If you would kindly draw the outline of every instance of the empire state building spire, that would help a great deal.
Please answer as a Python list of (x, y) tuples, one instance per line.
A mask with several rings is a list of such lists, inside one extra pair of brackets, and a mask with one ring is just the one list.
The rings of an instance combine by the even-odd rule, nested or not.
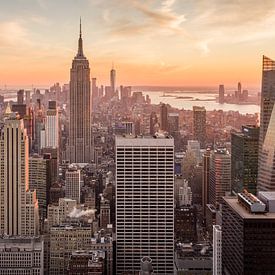
[(72, 66), (70, 72), (70, 115), (69, 138), (68, 157), (71, 163), (90, 163), (92, 160), (93, 153), (92, 155), (91, 128), (91, 108), (90, 73), (89, 61), (83, 54), (82, 36), (81, 23), (80, 19), (80, 29), (78, 45), (78, 52), (72, 62)]
[(82, 28), (81, 21), (81, 17), (80, 20), (80, 31), (78, 43), (78, 52), (76, 57), (79, 58), (85, 58), (83, 51), (83, 46), (82, 35), (82, 31), (81, 26)]

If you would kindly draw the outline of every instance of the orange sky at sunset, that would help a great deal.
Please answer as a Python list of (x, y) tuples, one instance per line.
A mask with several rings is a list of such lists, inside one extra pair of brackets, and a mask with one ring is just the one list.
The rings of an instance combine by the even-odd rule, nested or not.
[(203, 0), (191, 2), (176, 0), (151, 1), (119, 0), (70, 1), (36, 0), (26, 1), (16, 0), (13, 4), (6, 2), (2, 4), (2, 13), (0, 19), (0, 31), (3, 35), (0, 39), (0, 90), (5, 85), (49, 85), (55, 82), (67, 83), (69, 79), (69, 69), (77, 48), (79, 15), (83, 18), (83, 32), (84, 52), (90, 62), (91, 76), (97, 78), (99, 84), (109, 84), (109, 73), (113, 61), (117, 72), (117, 83), (125, 85), (203, 86), (216, 86), (221, 83), (234, 87), (239, 80), (246, 87), (260, 87), (262, 54), (275, 58), (275, 33), (273, 29), (275, 21), (275, 1), (250, 1), (251, 10), (246, 2)]

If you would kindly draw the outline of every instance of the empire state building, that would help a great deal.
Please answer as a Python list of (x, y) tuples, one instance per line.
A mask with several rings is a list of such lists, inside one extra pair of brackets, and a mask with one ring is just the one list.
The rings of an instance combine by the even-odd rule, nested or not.
[(91, 103), (90, 80), (90, 72), (89, 63), (88, 59), (84, 56), (83, 49), (83, 45), (81, 27), (81, 20), (80, 23), (80, 33), (78, 43), (78, 51), (72, 62), (72, 67), (70, 71), (70, 115), (69, 138), (69, 158), (71, 163), (87, 163), (91, 162), (92, 158), (91, 141), (91, 108), (90, 101)]

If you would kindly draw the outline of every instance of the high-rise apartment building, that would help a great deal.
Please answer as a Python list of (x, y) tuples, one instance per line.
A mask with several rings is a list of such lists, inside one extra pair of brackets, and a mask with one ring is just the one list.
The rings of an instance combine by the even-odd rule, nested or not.
[(275, 62), (269, 58), (263, 55), (262, 81), (261, 104), (260, 126), (259, 149), (258, 179), (258, 185), (257, 187), (258, 191), (264, 191), (275, 190), (275, 145), (274, 141), (275, 137), (275, 110), (274, 106), (275, 102), (275, 92), (274, 88), (275, 82)]
[(45, 134), (46, 142), (45, 141), (46, 147), (50, 147), (57, 148), (59, 147), (59, 129), (58, 120), (59, 122), (58, 116), (58, 112), (56, 104), (56, 101), (49, 101), (49, 105), (48, 109), (46, 113)]
[(259, 132), (259, 127), (251, 125), (247, 125), (242, 127), (242, 132), (232, 132), (231, 137), (231, 160), (232, 192), (236, 194), (243, 191), (243, 188), (252, 193), (256, 195), (257, 187), (258, 165)]
[(206, 139), (206, 111), (205, 107), (203, 107), (193, 106), (193, 136), (200, 142), (201, 148), (204, 148)]
[[(223, 274), (274, 274), (275, 270), (275, 264), (274, 260), (275, 254), (274, 248), (275, 238), (274, 232), (275, 224), (275, 213), (268, 210), (266, 204), (261, 201), (252, 194), (247, 192), (242, 193), (238, 193), (238, 198), (234, 197), (227, 197), (223, 198), (222, 209), (222, 262)], [(270, 203), (274, 205), (274, 193)]]
[(213, 275), (222, 275), (222, 229), (220, 225), (213, 225)]
[(7, 117), (4, 124), (0, 125), (0, 203), (0, 234), (13, 235), (34, 235), (38, 233), (39, 218), (38, 207), (38, 202), (36, 196), (36, 192), (29, 192), (29, 161), (28, 157), (29, 153), (28, 140), (26, 130), (23, 125), (23, 120), (17, 120), (15, 113), (10, 113)]
[(77, 203), (80, 203), (80, 171), (76, 166), (72, 165), (70, 165), (70, 166), (66, 172), (65, 175), (65, 197), (77, 201)]
[(81, 23), (80, 26), (80, 34), (78, 42), (78, 52), (74, 59), (73, 58), (72, 67), (70, 73), (70, 115), (69, 138), (69, 159), (71, 163), (88, 163), (92, 160), (91, 139), (91, 103), (90, 80), (90, 72), (89, 63), (88, 59), (84, 55), (83, 50), (83, 46), (81, 28)]
[(121, 274), (127, 271), (132, 273), (140, 270), (140, 262), (143, 257), (150, 257), (153, 261), (155, 274), (174, 274), (173, 252), (174, 234), (174, 228), (173, 224), (174, 216), (174, 200), (173, 196), (174, 180), (174, 140), (170, 137), (162, 135), (154, 137), (116, 137), (116, 218), (117, 240), (116, 262), (117, 274)]
[(227, 193), (231, 191), (231, 156), (226, 149), (222, 148), (223, 149), (218, 149), (213, 151), (210, 156), (209, 179), (209, 200), (210, 204), (216, 206), (221, 203), (222, 199)]

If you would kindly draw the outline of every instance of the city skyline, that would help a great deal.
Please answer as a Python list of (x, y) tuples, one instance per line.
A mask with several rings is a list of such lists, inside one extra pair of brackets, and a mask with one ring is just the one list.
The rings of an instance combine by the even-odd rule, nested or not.
[[(85, 52), (91, 63), (91, 76), (97, 78), (99, 82), (105, 84), (109, 83), (109, 71), (112, 67), (112, 61), (117, 72), (118, 83), (132, 85), (194, 86), (199, 84), (204, 85), (217, 85), (221, 83), (230, 86), (240, 81), (250, 87), (260, 87), (261, 72), (259, 69), (263, 52), (268, 56), (275, 55), (274, 51), (271, 46), (275, 38), (271, 27), (274, 21), (275, 5), (272, 1), (245, 3), (235, 3), (231, 1), (219, 2), (215, 1), (207, 2), (202, 0), (192, 4), (181, 3), (175, 0), (138, 2), (133, 0), (97, 1), (66, 1), (66, 13), (62, 14), (63, 0), (56, 3), (52, 1), (34, 0), (27, 3), (20, 0), (16, 0), (11, 3), (4, 2), (1, 8), (3, 12), (0, 18), (0, 29), (2, 33), (0, 44), (0, 55), (1, 59), (0, 72), (1, 77), (0, 86), (9, 85), (43, 85), (55, 82), (68, 83), (69, 79), (68, 70), (70, 66), (70, 60), (77, 47), (74, 38), (78, 31), (77, 25), (80, 15), (83, 21), (83, 37), (85, 37)], [(251, 3), (255, 8), (249, 10)]]
[(275, 1), (200, 0), (194, 1), (172, 0), (12, 0), (2, 4), (0, 15), (0, 206), (0, 274), (59, 275), (89, 274), (100, 275), (130, 275), (231, 274), (275, 274), (275, 233), (275, 59), (273, 24), (275, 20)]

